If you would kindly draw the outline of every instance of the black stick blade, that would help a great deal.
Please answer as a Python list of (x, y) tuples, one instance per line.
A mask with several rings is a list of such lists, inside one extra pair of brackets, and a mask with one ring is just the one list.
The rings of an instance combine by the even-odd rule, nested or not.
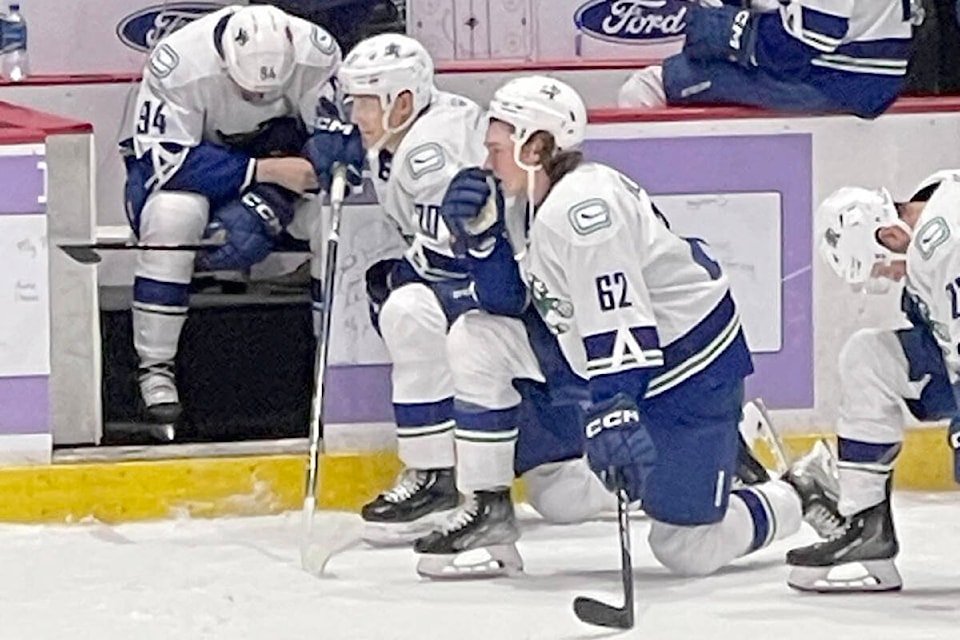
[(634, 626), (634, 610), (629, 606), (622, 608), (612, 606), (594, 599), (580, 596), (576, 598), (573, 603), (574, 612), (579, 619), (588, 624), (610, 628), (629, 629)]
[(89, 265), (101, 263), (101, 256), (93, 249), (85, 245), (59, 245), (59, 248), (65, 252), (70, 258), (81, 264)]

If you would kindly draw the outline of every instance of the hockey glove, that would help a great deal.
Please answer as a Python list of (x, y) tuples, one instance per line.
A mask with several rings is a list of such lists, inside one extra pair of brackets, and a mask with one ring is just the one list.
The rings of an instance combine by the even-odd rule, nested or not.
[(325, 117), (319, 119), (314, 133), (309, 138), (303, 148), (302, 153), (312, 164), (317, 174), (319, 184), (324, 190), (329, 191), (334, 167), (339, 164), (346, 166), (348, 183), (354, 186), (360, 186), (362, 179), (362, 170), (365, 159), (365, 154), (359, 130), (355, 125), (342, 122), (332, 118)]
[(609, 490), (615, 491), (622, 486), (631, 500), (640, 499), (647, 479), (655, 464), (657, 455), (654, 443), (640, 420), (640, 413), (635, 401), (624, 393), (619, 393), (608, 400), (594, 404), (585, 412), (584, 428), (586, 439), (586, 453), (589, 466)]
[(686, 38), (683, 51), (692, 60), (726, 60), (747, 68), (756, 66), (755, 53), (757, 35), (754, 14), (749, 10), (726, 6), (714, 8), (707, 8), (696, 5), (691, 5), (687, 14)]
[(482, 250), (489, 249), (495, 240), (504, 230), (504, 197), (499, 183), (489, 172), (477, 167), (462, 168), (452, 180), (441, 203), (440, 214), (451, 234), (451, 248), (456, 256), (463, 257), (470, 250)]
[(296, 195), (276, 185), (259, 184), (245, 191), (240, 198), (223, 206), (214, 212), (203, 236), (210, 237), (222, 230), (226, 232), (226, 242), (223, 246), (198, 254), (196, 261), (198, 270), (205, 271), (230, 270), (244, 270), (264, 259), (273, 250), (274, 239), (292, 220)]

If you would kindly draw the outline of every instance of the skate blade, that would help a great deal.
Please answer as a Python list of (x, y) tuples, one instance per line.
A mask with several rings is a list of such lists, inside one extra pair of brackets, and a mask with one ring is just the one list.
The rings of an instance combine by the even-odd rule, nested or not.
[(365, 522), (361, 536), (362, 540), (370, 546), (387, 548), (412, 545), (414, 541), (434, 531), (438, 526), (444, 522), (455, 509), (431, 513), (411, 522), (395, 523)]
[(759, 441), (763, 443), (772, 458), (774, 466), (775, 475), (780, 476), (787, 471), (791, 463), (790, 457), (778, 432), (774, 429), (765, 406), (761, 399), (757, 398), (746, 403), (743, 407), (743, 413), (739, 428), (741, 434), (755, 456), (758, 450), (755, 444)]
[(896, 591), (902, 589), (902, 579), (893, 559), (845, 563), (830, 567), (793, 567), (787, 581), (788, 585), (795, 590), (820, 593), (848, 593)]
[(301, 550), (301, 564), (304, 570), (316, 576), (323, 574), (329, 562), (333, 556), (357, 545), (360, 541), (360, 532), (363, 526), (362, 520), (356, 514), (337, 512), (323, 512), (322, 515), (314, 515), (321, 520), (311, 531), (310, 539), (302, 541)]
[(417, 572), (420, 576), (435, 580), (461, 580), (484, 579), (513, 576), (523, 572), (522, 559), (514, 543), (506, 545), (494, 545), (471, 550), (454, 555), (426, 554), (421, 555), (417, 567)]

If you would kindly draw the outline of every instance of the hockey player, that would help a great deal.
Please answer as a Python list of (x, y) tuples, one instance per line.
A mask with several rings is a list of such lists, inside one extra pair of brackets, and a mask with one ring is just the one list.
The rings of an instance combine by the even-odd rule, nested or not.
[[(478, 298), (497, 305), (502, 313), (521, 311), (527, 299), (512, 252), (504, 249), (504, 195), (527, 200), (532, 218), (528, 251), (523, 267), (532, 302), (554, 334), (573, 371), (589, 382), (583, 422), (589, 466), (610, 489), (624, 487), (631, 499), (640, 499), (652, 522), (650, 546), (663, 565), (680, 574), (703, 575), (799, 529), (803, 510), (827, 501), (825, 482), (810, 464), (787, 475), (792, 484), (776, 479), (730, 492), (738, 454), (738, 433), (744, 378), (753, 368), (726, 277), (697, 240), (686, 241), (672, 234), (644, 191), (631, 180), (609, 167), (585, 161), (577, 150), (585, 135), (586, 111), (581, 98), (570, 86), (549, 77), (517, 78), (498, 89), (490, 105), (486, 165), (499, 182), (473, 167), (460, 172), (451, 183), (441, 211), (452, 233), (467, 246), (472, 258), (502, 273), (499, 286), (485, 288), (482, 277), (475, 280)], [(472, 536), (494, 546), (510, 513), (490, 509), (474, 527)], [(514, 337), (504, 333), (496, 338), (506, 342)]]
[(462, 167), (482, 163), (484, 123), (482, 110), (470, 100), (435, 89), (433, 61), (419, 42), (400, 34), (383, 34), (362, 41), (347, 55), (338, 75), (351, 110), (352, 124), (330, 127), (313, 135), (307, 146), (309, 156), (322, 180), (327, 180), (334, 165), (346, 164), (350, 180), (358, 185), (365, 158), (368, 162), (378, 200), (410, 245), (402, 258), (378, 262), (368, 269), (366, 278), (372, 318), (391, 356), (394, 412), (398, 428), (399, 456), (405, 467), (396, 485), (363, 507), (364, 539), (375, 544), (406, 543), (428, 532), (459, 500), (454, 474), (453, 386), (446, 346), (448, 328), (457, 317), (475, 305), (466, 270), (449, 248), (449, 234), (438, 211), (451, 177)]
[(662, 66), (647, 67), (634, 73), (620, 89), (619, 102), (620, 107), (655, 107), (686, 104), (741, 104), (786, 111), (850, 113), (872, 119), (887, 109), (901, 90), (911, 49), (912, 24), (920, 16), (913, 11), (917, 0), (749, 0), (749, 8), (743, 8), (741, 0), (700, 0), (687, 9), (684, 50), (665, 60)]
[[(899, 550), (890, 504), (893, 466), (902, 445), (904, 417), (900, 405), (901, 398), (914, 417), (925, 422), (958, 417), (954, 390), (960, 373), (960, 318), (957, 275), (960, 271), (960, 213), (960, 170), (938, 172), (920, 183), (906, 203), (895, 203), (886, 189), (841, 188), (822, 203), (817, 213), (821, 254), (837, 275), (852, 285), (881, 292), (893, 281), (904, 281), (903, 308), (913, 327), (899, 330), (862, 329), (851, 336), (840, 353), (841, 405), (836, 429), (838, 438), (841, 514), (847, 517), (844, 530), (827, 541), (791, 551), (786, 558), (793, 568), (788, 583), (797, 589), (815, 591), (881, 591), (901, 589), (902, 581), (894, 562)], [(838, 568), (859, 563), (863, 569), (852, 572)]]
[[(196, 244), (211, 228), (226, 230), (226, 245), (195, 257), (203, 271), (245, 269), (267, 256), (277, 236), (286, 229), (319, 248), (319, 219), (304, 212), (294, 225), (294, 207), (299, 195), (317, 188), (316, 174), (308, 160), (291, 155), (298, 153), (317, 117), (321, 97), (333, 98), (331, 82), (341, 57), (337, 43), (321, 28), (269, 6), (228, 6), (187, 25), (158, 43), (146, 64), (128, 128), (130, 137), (120, 142), (127, 170), (126, 209), (131, 225), (142, 242), (153, 244)], [(173, 369), (178, 342), (188, 309), (188, 289), (196, 261), (191, 252), (143, 252), (138, 257), (134, 287), (133, 318), (134, 343), (139, 357), (139, 386), (147, 420), (165, 424), (174, 423), (182, 412)]]

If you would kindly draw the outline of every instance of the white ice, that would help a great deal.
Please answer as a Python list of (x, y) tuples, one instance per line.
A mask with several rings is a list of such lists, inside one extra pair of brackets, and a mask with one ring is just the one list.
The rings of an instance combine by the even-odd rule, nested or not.
[[(679, 640), (899, 640), (960, 638), (960, 493), (930, 495), (898, 493), (895, 502), (902, 547), (899, 563), (906, 588), (899, 594), (821, 596), (795, 593), (786, 587), (783, 554), (789, 547), (815, 539), (810, 531), (737, 562), (713, 577), (698, 579), (675, 578), (658, 566), (644, 543), (648, 524), (642, 517), (633, 523), (638, 613), (637, 628), (622, 635), (580, 623), (571, 612), (575, 595), (590, 595), (619, 605), (619, 561), (614, 520), (554, 528), (524, 515), (525, 531), (520, 546), (527, 568), (522, 577), (477, 582), (439, 583), (419, 579), (414, 572), (415, 558), (411, 550), (356, 547), (334, 557), (328, 567), (331, 577), (316, 578), (299, 569), (299, 513), (274, 517), (175, 521), (118, 525), (0, 526), (0, 640), (223, 640), (352, 639), (400, 640), (551, 639), (626, 637)], [(316, 527), (325, 527), (324, 516), (319, 515)]]

